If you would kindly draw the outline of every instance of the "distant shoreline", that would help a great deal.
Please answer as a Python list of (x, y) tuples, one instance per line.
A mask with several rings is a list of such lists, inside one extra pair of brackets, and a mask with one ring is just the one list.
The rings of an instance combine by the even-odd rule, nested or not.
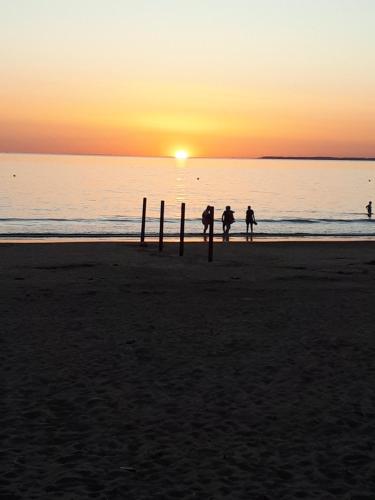
[[(328, 161), (358, 161), (373, 162), (375, 161), (375, 157), (350, 157), (328, 156), (281, 156), (265, 155), (263, 156), (251, 156), (247, 157), (233, 156), (228, 156), (224, 157), (218, 156), (192, 156), (182, 161), (187, 161), (196, 159), (215, 160), (305, 160)], [(132, 158), (177, 159), (173, 156), (166, 156), (130, 155), (95, 153), (80, 153), (58, 152), (43, 152), (39, 153), (35, 152), (22, 152), (0, 151), (0, 155), (24, 155), (47, 156), (73, 156), (104, 157)]]
[(309, 160), (330, 161), (375, 161), (375, 157), (347, 157), (325, 156), (262, 156), (257, 159), (262, 159), (281, 160), (285, 159), (286, 160)]

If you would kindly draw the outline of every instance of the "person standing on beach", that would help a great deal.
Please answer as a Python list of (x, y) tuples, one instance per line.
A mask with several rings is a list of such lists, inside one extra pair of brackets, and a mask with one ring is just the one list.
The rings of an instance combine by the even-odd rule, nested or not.
[(226, 208), (222, 215), (223, 231), (223, 233), (228, 235), (231, 225), (235, 222), (234, 215), (234, 211), (232, 211), (230, 206), (226, 206)]
[(257, 223), (255, 219), (255, 215), (253, 209), (250, 207), (252, 206), (248, 206), (246, 213), (246, 232), (248, 235), (249, 231), (249, 224), (250, 226), (251, 236), (253, 233), (253, 225), (257, 225)]
[(206, 234), (208, 227), (211, 221), (211, 215), (212, 217), (211, 211), (211, 207), (208, 205), (206, 209), (203, 211), (202, 216), (202, 223), (204, 227), (203, 235), (204, 234)]
[(366, 207), (368, 217), (371, 218), (372, 214), (372, 201), (369, 201), (368, 205)]

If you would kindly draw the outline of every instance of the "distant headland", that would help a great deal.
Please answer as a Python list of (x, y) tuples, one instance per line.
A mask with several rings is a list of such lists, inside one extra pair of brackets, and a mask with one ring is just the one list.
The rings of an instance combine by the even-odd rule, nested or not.
[(280, 160), (284, 159), (289, 160), (310, 160), (343, 161), (375, 161), (375, 157), (346, 157), (324, 156), (261, 156), (260, 159), (275, 159)]

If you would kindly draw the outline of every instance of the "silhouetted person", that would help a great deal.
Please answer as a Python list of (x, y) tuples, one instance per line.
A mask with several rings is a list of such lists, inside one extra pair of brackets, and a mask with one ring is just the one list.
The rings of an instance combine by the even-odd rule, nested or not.
[(253, 233), (253, 225), (257, 225), (257, 223), (255, 219), (255, 215), (253, 210), (252, 210), (251, 206), (248, 206), (246, 213), (246, 232), (248, 235), (249, 231), (249, 226), (250, 224), (250, 228), (251, 236)]
[(206, 209), (203, 211), (202, 216), (202, 223), (204, 227), (204, 229), (203, 233), (206, 234), (208, 227), (211, 221), (211, 217), (212, 215), (211, 211), (211, 207), (208, 205)]
[(222, 215), (223, 231), (223, 233), (228, 235), (231, 225), (235, 222), (234, 215), (234, 211), (232, 211), (230, 206), (226, 206), (226, 208)]
[(366, 207), (368, 217), (371, 218), (372, 214), (372, 201), (369, 201), (368, 205)]

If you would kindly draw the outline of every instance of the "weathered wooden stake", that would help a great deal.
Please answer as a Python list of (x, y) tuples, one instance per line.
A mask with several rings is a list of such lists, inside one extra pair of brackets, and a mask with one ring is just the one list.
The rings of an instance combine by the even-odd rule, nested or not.
[(146, 216), (146, 212), (147, 198), (145, 197), (144, 196), (143, 201), (142, 215), (141, 234), (141, 245), (144, 244), (145, 236), (145, 228)]
[(212, 262), (213, 260), (213, 247), (214, 227), (214, 208), (212, 205), (210, 210), (211, 216), (209, 228), (209, 236), (208, 255), (208, 262)]
[(180, 229), (180, 241), (179, 252), (179, 256), (183, 256), (184, 252), (184, 238), (185, 218), (185, 203), (181, 203), (181, 210)]
[(159, 238), (159, 251), (162, 251), (163, 249), (163, 240), (164, 222), (164, 206), (165, 202), (163, 201), (161, 201), (160, 212), (160, 219)]

